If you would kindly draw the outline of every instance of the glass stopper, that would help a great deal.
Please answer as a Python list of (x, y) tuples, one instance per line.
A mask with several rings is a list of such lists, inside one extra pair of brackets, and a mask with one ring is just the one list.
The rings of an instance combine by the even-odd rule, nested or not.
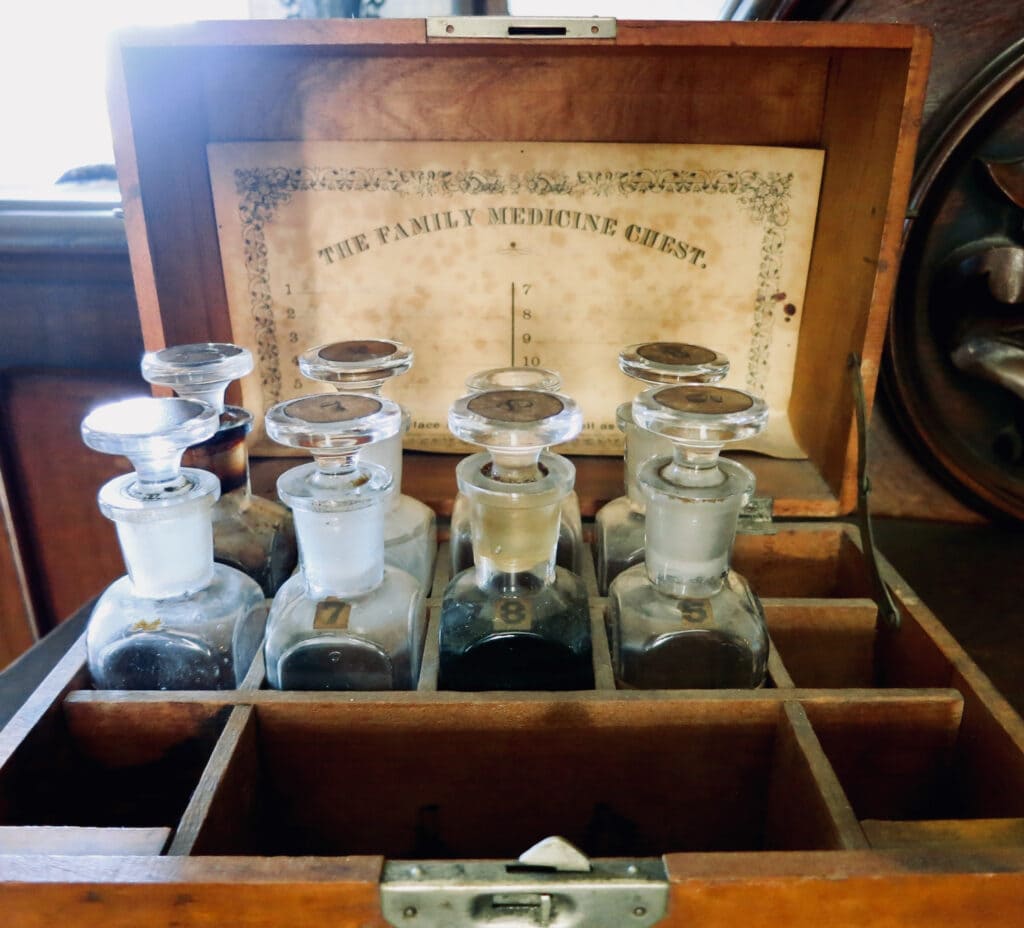
[(141, 498), (161, 493), (169, 486), (183, 484), (180, 462), (185, 449), (209, 438), (217, 431), (219, 419), (217, 411), (208, 404), (194, 399), (174, 398), (161, 399), (141, 397), (103, 405), (88, 414), (80, 425), (83, 442), (89, 447), (100, 452), (128, 457), (134, 466), (138, 480), (128, 489), (132, 495)]
[(557, 391), (561, 385), (561, 378), (558, 372), (548, 369), (516, 366), (489, 369), (476, 373), (468, 378), (465, 383), (468, 390), (473, 393), (478, 393), (491, 390), (510, 389), (520, 389), (550, 392)]
[(448, 424), (453, 434), (464, 441), (484, 447), (490, 452), (492, 460), (491, 478), (505, 482), (529, 482), (539, 479), (538, 461), (542, 451), (551, 445), (562, 443), (576, 436), (582, 427), (582, 414), (576, 402), (565, 395), (542, 391), (506, 389), (467, 395), (458, 399), (449, 411)]
[(575, 401), (564, 395), (542, 391), (514, 389), (503, 389), (468, 395), (457, 400), (449, 412), (449, 428), (458, 438), (494, 451), (537, 450), (566, 441), (578, 434), (582, 426), (582, 414)]
[(741, 441), (759, 434), (765, 427), (769, 413), (763, 400), (738, 390), (710, 385), (690, 384), (654, 388), (643, 392), (633, 403), (633, 413), (636, 423), (643, 428), (662, 435), (677, 444), (705, 448), (719, 448), (726, 443)]
[(209, 403), (219, 413), (224, 412), (224, 393), (230, 383), (253, 371), (253, 355), (248, 349), (230, 343), (199, 343), (174, 346), (145, 354), (141, 363), (142, 375), (148, 383), (171, 388), (181, 397), (196, 399)]
[(387, 493), (393, 483), (390, 473), (380, 466), (357, 463), (360, 448), (398, 435), (402, 420), (401, 407), (389, 400), (363, 394), (337, 393), (306, 396), (276, 404), (266, 413), (266, 428), (269, 436), (282, 445), (307, 451), (313, 455), (314, 462), (286, 471), (278, 480), (278, 491), (283, 501), (297, 511), (328, 512), (365, 506)]
[(729, 371), (729, 360), (723, 355), (705, 347), (679, 342), (647, 342), (626, 347), (619, 353), (619, 367), (627, 375), (642, 382), (650, 384), (714, 383), (723, 379)]
[(378, 389), (388, 379), (405, 373), (412, 368), (414, 356), (412, 349), (398, 341), (382, 339), (364, 339), (333, 342), (310, 349), (299, 355), (299, 368), (303, 375), (312, 380), (333, 384), (337, 389), (357, 391)]
[(308, 451), (315, 455), (354, 452), (362, 446), (389, 438), (399, 433), (401, 422), (401, 410), (397, 404), (384, 398), (360, 394), (338, 393), (306, 396), (276, 404), (266, 413), (266, 427), (268, 435), (279, 444)]

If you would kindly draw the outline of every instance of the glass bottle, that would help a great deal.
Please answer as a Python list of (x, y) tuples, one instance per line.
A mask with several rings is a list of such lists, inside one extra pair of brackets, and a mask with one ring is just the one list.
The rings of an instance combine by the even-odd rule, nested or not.
[(457, 466), (458, 485), (469, 501), (475, 565), (452, 578), (444, 593), (440, 622), (438, 688), (452, 690), (575, 690), (593, 688), (592, 650), (587, 595), (582, 579), (554, 563), (562, 502), (573, 486), (575, 469), (566, 458), (546, 452), (545, 447), (572, 439), (582, 427), (582, 414), (569, 397), (549, 392), (522, 390), (495, 390), (461, 397), (450, 410), (449, 425), (455, 436), (489, 450), (463, 459)]
[[(503, 367), (478, 372), (466, 380), (466, 387), (472, 393), (501, 389), (523, 389), (548, 392), (557, 391), (561, 385), (560, 375), (551, 369), (524, 367)], [(555, 563), (578, 574), (582, 574), (584, 553), (582, 522), (578, 494), (573, 490), (565, 498), (562, 504)], [(473, 565), (473, 555), (468, 498), (461, 492), (456, 495), (450, 521), (450, 546), (449, 546), (452, 576)]]
[(384, 528), (393, 477), (382, 467), (360, 461), (363, 450), (399, 435), (405, 418), (400, 406), (386, 399), (360, 394), (317, 394), (276, 404), (266, 413), (266, 431), (276, 442), (313, 453), (314, 461), (286, 471), (278, 480), (278, 494), (293, 509), (300, 550), (300, 570), (277, 591), (268, 620), (265, 651), (268, 684), (277, 689), (383, 690), (416, 688), (426, 629), (425, 601), (419, 583), (408, 573), (384, 562)]
[(225, 405), (224, 398), (227, 385), (253, 371), (253, 359), (249, 349), (226, 343), (202, 343), (175, 346), (144, 354), (141, 366), (143, 376), (149, 383), (172, 388), (178, 396), (206, 401), (220, 414), (219, 427), (212, 437), (187, 451), (184, 459), (186, 464), (211, 471), (220, 479), (221, 494), (213, 512), (214, 552), (217, 561), (240, 569), (259, 583), (266, 597), (271, 597), (294, 570), (297, 560), (297, 550), (291, 513), (281, 503), (252, 495), (245, 439), (252, 427), (253, 416), (243, 408)]
[(761, 400), (740, 391), (714, 386), (682, 385), (655, 388), (644, 392), (632, 403), (635, 424), (665, 437), (674, 445), (672, 457), (655, 457), (642, 464), (638, 479), (647, 499), (645, 561), (621, 573), (610, 585), (607, 618), (615, 675), (622, 686), (644, 688), (753, 688), (764, 683), (769, 643), (761, 604), (743, 577), (730, 569), (730, 556), (740, 510), (754, 494), (754, 476), (744, 465), (718, 456), (724, 443), (749, 439), (764, 429), (768, 410)]
[[(600, 595), (605, 595), (610, 584), (620, 572), (643, 560), (645, 499), (636, 478), (641, 465), (653, 456), (671, 453), (671, 444), (660, 436), (634, 425), (631, 402), (618, 406), (616, 420), (625, 437), (624, 465), (626, 495), (610, 501), (596, 512), (594, 529), (597, 579)], [(619, 367), (625, 374), (647, 385), (662, 385), (688, 383), (714, 383), (724, 378), (729, 371), (729, 362), (725, 356), (704, 347), (676, 342), (650, 342), (627, 347), (619, 353)]]
[[(424, 595), (430, 593), (437, 547), (436, 516), (427, 505), (401, 492), (403, 454), (402, 437), (409, 427), (411, 419), (407, 410), (402, 408), (401, 430), (393, 437), (370, 446), (363, 460), (381, 465), (392, 475), (393, 485), (389, 493), (385, 523), (385, 562), (409, 572), (419, 583)], [(332, 385), (339, 391), (378, 396), (385, 381), (410, 371), (414, 358), (412, 349), (397, 341), (381, 339), (341, 341), (315, 347), (300, 355), (299, 367), (305, 377)]]
[(97, 451), (129, 457), (136, 472), (114, 478), (101, 488), (98, 499), (102, 514), (114, 521), (128, 573), (109, 586), (96, 603), (87, 631), (88, 664), (95, 686), (106, 689), (170, 690), (233, 688), (241, 682), (259, 646), (266, 616), (263, 593), (255, 581), (232, 567), (214, 562), (210, 513), (220, 492), (219, 481), (209, 472), (180, 466), (183, 451), (190, 445), (209, 439), (218, 429), (218, 414), (211, 406), (194, 400), (139, 398), (100, 406), (84, 419), (81, 427), (84, 443)]

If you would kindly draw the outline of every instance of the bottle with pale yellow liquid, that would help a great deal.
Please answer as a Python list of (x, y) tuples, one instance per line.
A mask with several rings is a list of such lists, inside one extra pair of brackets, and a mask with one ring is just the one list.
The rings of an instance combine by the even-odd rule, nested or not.
[(563, 500), (573, 489), (575, 470), (571, 462), (544, 449), (577, 436), (583, 421), (577, 403), (564, 395), (542, 391), (507, 389), (486, 391), (460, 398), (451, 409), (448, 423), (455, 436), (488, 450), (462, 460), (457, 467), (458, 486), (468, 500), (474, 565), (455, 576), (445, 590), (440, 621), (438, 688), (453, 690), (579, 690), (593, 688), (592, 648), (586, 588), (579, 576), (555, 564)]
[[(503, 367), (480, 371), (467, 379), (466, 386), (469, 392), (476, 393), (499, 389), (558, 391), (561, 385), (559, 373), (549, 369), (528, 367)], [(562, 502), (556, 557), (557, 564), (576, 573), (582, 573), (585, 552), (579, 500), (575, 491), (571, 491)], [(472, 536), (469, 515), (469, 500), (460, 492), (454, 500), (449, 529), (449, 548), (452, 576), (473, 565)]]

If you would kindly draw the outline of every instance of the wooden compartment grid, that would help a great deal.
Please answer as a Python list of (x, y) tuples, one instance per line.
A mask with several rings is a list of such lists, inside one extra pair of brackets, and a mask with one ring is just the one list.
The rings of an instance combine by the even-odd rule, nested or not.
[[(110, 881), (107, 863), (149, 855), (140, 883), (156, 887), (185, 860), (192, 891), (224, 875), (240, 889), (268, 879), (262, 860), (280, 861), (280, 880), (308, 879), (299, 861), (330, 883), (315, 861), (347, 861), (336, 875), (356, 892), (385, 859), (512, 857), (548, 833), (562, 833), (594, 856), (665, 856), (674, 890), (777, 868), (782, 878), (802, 859), (815, 879), (840, 866), (891, 875), (936, 852), (955, 875), (998, 862), (1024, 873), (1024, 725), (890, 568), (883, 568), (905, 619), (901, 633), (878, 637), (854, 528), (796, 523), (738, 539), (736, 564), (773, 593), (764, 600), (773, 643), (769, 685), (758, 691), (615, 690), (604, 627), (605, 599), (597, 595), (592, 568), (585, 575), (591, 595), (596, 687), (579, 693), (455, 693), (436, 690), (436, 633), (448, 551), (440, 550), (422, 678), (416, 692), (361, 693), (279, 692), (267, 689), (261, 658), (238, 690), (202, 692), (117, 692), (89, 690), (81, 639), (0, 736), (0, 877), (15, 879), (33, 865), (60, 860), (61, 871), (38, 871), (36, 881)], [(136, 821), (73, 816), (44, 830), (10, 812), (25, 757), (33, 753), (37, 764), (55, 723), (80, 752), (116, 777), (119, 767), (149, 763), (200, 737), (205, 765), (188, 770), (188, 794), (157, 816)], [(804, 570), (772, 575), (771, 562), (803, 558)], [(125, 802), (140, 801), (146, 793), (128, 773)], [(96, 844), (99, 824), (100, 855), (77, 856)], [(965, 848), (985, 859), (968, 864)]]
[[(748, 825), (743, 838), (724, 839), (724, 849), (787, 848), (849, 849), (868, 846), (856, 817), (882, 818), (892, 805), (864, 805), (859, 796), (864, 774), (855, 779), (846, 760), (835, 771), (830, 754), (837, 737), (846, 745), (846, 732), (879, 718), (898, 718), (908, 732), (936, 717), (949, 722), (939, 733), (952, 750), (963, 710), (963, 695), (949, 686), (954, 662), (945, 654), (945, 673), (917, 688), (875, 688), (876, 656), (894, 657), (896, 676), (913, 672), (899, 665), (899, 649), (876, 648), (873, 602), (859, 596), (864, 578), (858, 575), (859, 551), (851, 528), (796, 525), (770, 535), (740, 536), (737, 561), (774, 593), (833, 592), (837, 597), (776, 596), (764, 600), (773, 642), (768, 686), (760, 691), (616, 691), (604, 626), (605, 599), (598, 596), (592, 563), (584, 574), (591, 597), (596, 685), (593, 691), (572, 694), (504, 693), (467, 694), (436, 691), (437, 631), (441, 592), (447, 580), (447, 545), (442, 543), (429, 611), (427, 644), (419, 688), (413, 693), (282, 693), (266, 689), (262, 658), (257, 659), (239, 690), (179, 693), (94, 691), (84, 688), (82, 641), (55, 672), (50, 704), (35, 724), (56, 718), (96, 761), (114, 766), (142, 762), (216, 724), (219, 730), (187, 804), (174, 821), (155, 823), (176, 829), (167, 851), (173, 855), (265, 850), (251, 832), (259, 829), (260, 781), (268, 782), (267, 742), (296, 745), (281, 733), (305, 723), (314, 749), (318, 723), (343, 742), (347, 718), (362, 725), (375, 718), (391, 739), (411, 715), (420, 721), (406, 735), (414, 743), (421, 727), (436, 725), (441, 752), (431, 763), (444, 767), (445, 740), (459, 742), (459, 763), (479, 763), (470, 743), (460, 742), (459, 729), (476, 723), (486, 739), (504, 737), (504, 727), (519, 724), (526, 743), (565, 714), (574, 718), (564, 737), (586, 737), (587, 725), (616, 725), (620, 742), (645, 723), (684, 754), (687, 746), (677, 732), (722, 724), (721, 733), (691, 761), (713, 782), (722, 781), (738, 748), (728, 738), (755, 719), (761, 727), (760, 765), (749, 779), (765, 786), (757, 835)], [(796, 553), (805, 560), (804, 587), (785, 586), (795, 575), (770, 580), (766, 562)], [(14, 747), (0, 771), (0, 783), (9, 783), (19, 755), (31, 750), (31, 721), (22, 745)], [(688, 850), (719, 849), (721, 829), (688, 847), (682, 831), (672, 841)], [(675, 763), (661, 747), (645, 759), (649, 771)], [(274, 790), (279, 793), (298, 769), (276, 775)], [(540, 755), (531, 760), (535, 775), (549, 761)], [(928, 633), (910, 616), (910, 633)], [(350, 852), (327, 841), (331, 853)], [(408, 769), (399, 779), (417, 782)], [(701, 806), (714, 801), (698, 792)], [(308, 783), (299, 794), (316, 793)], [(432, 738), (418, 748), (425, 755)]]

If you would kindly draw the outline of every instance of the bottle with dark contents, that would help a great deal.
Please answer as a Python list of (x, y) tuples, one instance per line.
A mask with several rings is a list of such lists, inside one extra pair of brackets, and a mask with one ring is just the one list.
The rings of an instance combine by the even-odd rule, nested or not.
[(488, 449), (462, 460), (457, 467), (458, 486), (468, 502), (475, 565), (454, 576), (444, 593), (439, 630), (439, 690), (582, 690), (594, 686), (590, 624), (585, 586), (579, 576), (556, 564), (556, 549), (563, 501), (572, 489), (576, 470), (568, 460), (545, 450), (549, 445), (567, 441), (579, 433), (583, 418), (576, 404), (563, 394), (507, 388), (463, 396), (450, 410), (449, 425), (456, 437)]
[(187, 450), (184, 461), (187, 465), (208, 470), (220, 479), (221, 494), (213, 513), (214, 548), (216, 561), (238, 568), (255, 580), (270, 598), (294, 570), (297, 562), (297, 550), (291, 513), (279, 503), (253, 494), (251, 490), (246, 439), (254, 421), (247, 410), (223, 403), (227, 385), (254, 369), (251, 352), (239, 346), (223, 343), (204, 343), (176, 346), (145, 354), (142, 363), (142, 374), (149, 383), (172, 388), (180, 396), (203, 400), (215, 408), (220, 416), (219, 429), (209, 440)]
[[(643, 560), (646, 500), (636, 477), (642, 464), (655, 455), (671, 453), (671, 444), (659, 435), (637, 427), (633, 422), (632, 403), (624, 403), (617, 408), (617, 423), (625, 438), (625, 495), (606, 504), (596, 513), (594, 530), (597, 577), (599, 592), (604, 595), (617, 574)], [(718, 382), (728, 374), (729, 362), (724, 356), (704, 347), (676, 342), (653, 342), (629, 346), (620, 352), (618, 362), (621, 370), (634, 379), (649, 385)]]
[(83, 441), (94, 450), (130, 457), (136, 471), (107, 482), (98, 493), (102, 513), (115, 522), (128, 574), (110, 585), (97, 602), (90, 619), (87, 635), (88, 664), (95, 686), (106, 689), (165, 690), (234, 688), (241, 682), (259, 646), (266, 616), (263, 593), (255, 581), (236, 569), (214, 562), (210, 515), (221, 488), (213, 473), (179, 466), (183, 450), (191, 444), (208, 440), (218, 429), (218, 413), (207, 404), (195, 400), (142, 398), (104, 405), (88, 415), (82, 424)]
[(768, 413), (763, 401), (743, 392), (715, 386), (682, 385), (648, 389), (632, 403), (635, 424), (671, 441), (673, 455), (654, 457), (643, 464), (637, 477), (647, 498), (645, 560), (616, 576), (609, 589), (607, 620), (614, 669), (619, 686), (652, 689), (756, 688), (764, 684), (769, 644), (761, 603), (744, 578), (729, 568), (739, 512), (754, 493), (754, 475), (740, 463), (718, 457), (723, 444), (748, 439), (764, 430)]
[[(561, 385), (559, 373), (549, 369), (525, 367), (505, 367), (485, 370), (477, 373), (467, 379), (466, 386), (471, 393), (500, 389), (517, 389), (547, 391), (557, 391)], [(582, 574), (584, 558), (587, 554), (584, 547), (582, 521), (578, 496), (574, 490), (565, 497), (562, 503), (555, 563), (577, 574)], [(449, 549), (452, 576), (473, 565), (472, 537), (469, 516), (469, 500), (460, 491), (455, 498), (451, 517)]]
[[(411, 422), (410, 414), (403, 407), (401, 430), (394, 436), (371, 445), (364, 454), (364, 460), (384, 467), (391, 475), (393, 483), (388, 497), (385, 521), (385, 562), (404, 570), (416, 578), (425, 596), (430, 592), (437, 549), (436, 516), (428, 506), (402, 492), (403, 437)], [(328, 384), (341, 391), (379, 397), (384, 383), (411, 370), (414, 358), (413, 350), (400, 342), (384, 339), (361, 339), (335, 342), (319, 346), (304, 352), (299, 359), (300, 371), (309, 379)]]
[(278, 443), (312, 453), (314, 461), (287, 471), (277, 480), (280, 497), (293, 509), (301, 556), (299, 571), (283, 585), (274, 598), (267, 626), (265, 653), (268, 684), (274, 688), (290, 690), (370, 690), (415, 689), (419, 676), (426, 626), (425, 601), (417, 581), (405, 571), (384, 562), (384, 526), (393, 477), (383, 468), (360, 460), (362, 451), (399, 434), (402, 424), (402, 408), (386, 399), (359, 394), (333, 393), (300, 398), (277, 404), (266, 413), (267, 434)]

